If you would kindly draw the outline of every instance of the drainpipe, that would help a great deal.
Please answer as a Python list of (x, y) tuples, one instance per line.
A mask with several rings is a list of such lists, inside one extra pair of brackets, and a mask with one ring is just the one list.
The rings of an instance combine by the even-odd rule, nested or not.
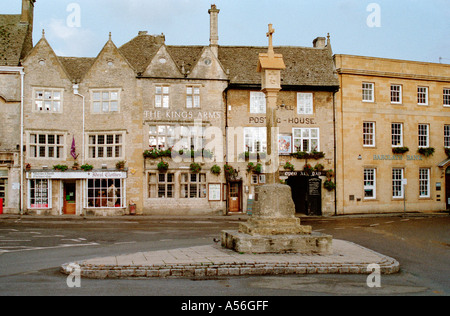
[(84, 165), (85, 161), (85, 98), (83, 95), (79, 94), (79, 85), (74, 83), (73, 85), (73, 89), (74, 95), (76, 95), (82, 98), (82, 165)]
[(333, 132), (334, 138), (334, 160), (335, 180), (336, 188), (334, 191), (334, 200), (335, 216), (337, 216), (337, 168), (337, 156), (336, 149), (337, 151), (336, 138), (336, 113), (335, 98), (336, 92), (333, 92), (333, 124), (334, 134)]
[(20, 215), (23, 215), (24, 205), (24, 196), (23, 192), (24, 182), (24, 177), (23, 173), (24, 165), (23, 151), (24, 141), (23, 137), (24, 129), (24, 76), (25, 74), (22, 67), (20, 71), (21, 79), (21, 117), (20, 138)]
[[(76, 95), (82, 98), (82, 152), (81, 165), (85, 165), (85, 98), (83, 95), (79, 94), (79, 86), (78, 84), (74, 82), (73, 85), (73, 91), (74, 95)], [(83, 195), (85, 194), (86, 190), (86, 184), (84, 180), (82, 183), (82, 212), (84, 217), (86, 217), (85, 209), (86, 205), (85, 206), (86, 201), (85, 197)]]

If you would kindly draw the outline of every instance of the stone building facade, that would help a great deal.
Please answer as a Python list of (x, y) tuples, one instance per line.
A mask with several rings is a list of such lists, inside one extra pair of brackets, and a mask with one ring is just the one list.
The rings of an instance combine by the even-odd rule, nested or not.
[[(332, 215), (335, 211), (335, 199), (333, 190), (327, 190), (324, 186), (325, 181), (334, 182), (332, 174), (335, 168), (334, 111), (334, 95), (339, 88), (337, 79), (335, 75), (330, 41), (323, 38), (314, 40), (313, 47), (274, 47), (275, 52), (283, 56), (286, 69), (281, 71), (281, 90), (278, 95), (277, 122), (279, 137), (279, 159), (280, 181), (291, 186), (297, 212), (310, 215)], [(266, 103), (265, 96), (261, 89), (261, 78), (255, 71), (258, 61), (258, 55), (267, 49), (260, 47), (219, 47), (219, 55), (225, 68), (229, 69), (230, 83), (226, 91), (227, 107), (227, 163), (237, 171), (236, 178), (229, 181), (229, 186), (232, 192), (228, 202), (230, 211), (250, 210), (255, 196), (255, 187), (265, 183), (266, 153), (267, 148), (266, 137)], [(313, 169), (305, 168), (306, 164)]]
[(449, 208), (450, 186), (450, 65), (346, 55), (336, 55), (335, 60), (341, 87), (336, 99), (337, 109), (337, 136), (338, 160), (337, 176), (338, 214), (394, 212), (413, 211), (441, 211)]
[[(264, 137), (265, 115), (260, 76), (257, 72), (258, 54), (267, 49), (262, 47), (235, 47), (219, 46), (218, 25), (219, 11), (214, 4), (210, 10), (210, 46), (166, 46), (164, 35), (152, 35), (142, 32), (118, 48), (110, 37), (96, 58), (57, 57), (43, 31), (42, 38), (21, 57), (24, 70), (22, 113), (16, 104), (7, 121), (13, 127), (4, 127), (17, 135), (1, 137), (3, 142), (16, 151), (20, 136), (19, 127), (23, 127), (23, 169), (18, 166), (20, 151), (15, 152), (16, 176), (23, 175), (22, 193), (8, 212), (33, 214), (120, 215), (135, 211), (139, 214), (223, 214), (229, 211), (245, 212), (250, 209), (254, 187), (264, 183)], [(282, 74), (282, 89), (279, 100), (281, 169), (291, 163), (281, 177), (296, 190), (314, 192), (315, 209), (318, 214), (333, 214), (335, 205), (334, 193), (308, 180), (328, 181), (326, 170), (335, 169), (334, 127), (333, 123), (334, 97), (339, 85), (334, 69), (329, 38), (317, 38), (312, 47), (275, 47), (276, 52), (283, 54), (287, 67)], [(247, 170), (254, 154), (258, 154), (253, 171)], [(7, 82), (17, 88), (19, 83), (17, 74)], [(309, 206), (300, 201), (302, 213), (310, 213)], [(303, 170), (307, 162), (313, 167), (317, 165), (316, 170)], [(20, 112), (23, 116), (23, 125), (17, 120)], [(316, 153), (307, 159), (304, 153)], [(17, 102), (17, 90), (12, 94)], [(22, 205), (16, 204), (22, 195)], [(27, 14), (33, 13), (29, 5)]]
[(22, 93), (22, 85), (24, 77), (24, 71), (21, 62), (29, 52), (33, 46), (32, 39), (34, 6), (35, 0), (23, 0), (21, 14), (11, 15), (0, 15), (0, 198), (2, 201), (0, 207), (4, 213), (17, 212), (21, 207), (20, 188), (23, 181), (21, 172), (23, 163), (21, 156), (22, 149), (21, 128), (21, 112), (23, 96)]

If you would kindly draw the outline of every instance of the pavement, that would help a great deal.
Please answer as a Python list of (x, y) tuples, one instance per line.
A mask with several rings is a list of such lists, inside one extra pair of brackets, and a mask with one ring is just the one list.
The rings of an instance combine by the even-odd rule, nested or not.
[(222, 247), (219, 243), (203, 246), (166, 250), (144, 252), (92, 259), (78, 262), (67, 263), (61, 266), (61, 272), (70, 275), (78, 275), (85, 278), (100, 279), (139, 278), (182, 278), (199, 279), (234, 276), (265, 275), (325, 274), (370, 274), (375, 271), (371, 265), (375, 264), (381, 274), (393, 274), (399, 272), (400, 264), (394, 259), (353, 243), (333, 239), (333, 253), (328, 255), (274, 254), (242, 254)]

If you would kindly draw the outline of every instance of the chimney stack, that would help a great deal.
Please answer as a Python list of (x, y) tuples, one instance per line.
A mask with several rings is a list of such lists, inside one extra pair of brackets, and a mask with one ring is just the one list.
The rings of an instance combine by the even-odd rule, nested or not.
[(216, 57), (218, 57), (218, 43), (219, 39), (218, 32), (218, 15), (220, 11), (216, 6), (217, 5), (213, 4), (208, 12), (210, 15), (210, 46), (212, 50)]
[(319, 48), (323, 49), (327, 46), (325, 45), (326, 43), (326, 38), (324, 37), (320, 37), (316, 38), (313, 42), (313, 47), (315, 48)]
[(22, 7), (21, 18), (20, 22), (24, 24), (28, 24), (32, 26), (33, 25), (34, 11), (34, 2), (35, 4), (36, 0), (22, 0)]

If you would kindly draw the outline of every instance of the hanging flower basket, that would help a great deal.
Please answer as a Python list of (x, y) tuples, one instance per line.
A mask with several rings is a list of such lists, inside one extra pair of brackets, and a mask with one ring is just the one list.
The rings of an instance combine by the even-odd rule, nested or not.
[(190, 169), (192, 173), (198, 173), (200, 172), (202, 168), (201, 167), (198, 163), (193, 163), (190, 165)]
[(158, 163), (157, 167), (160, 172), (166, 172), (169, 168), (169, 163), (162, 161)]
[(293, 172), (295, 169), (294, 165), (289, 162), (285, 162), (287, 163), (282, 167), (286, 170), (290, 170), (289, 171)]
[(218, 174), (219, 176), (221, 172), (221, 168), (218, 165), (214, 165), (211, 169), (211, 173), (218, 176)]

